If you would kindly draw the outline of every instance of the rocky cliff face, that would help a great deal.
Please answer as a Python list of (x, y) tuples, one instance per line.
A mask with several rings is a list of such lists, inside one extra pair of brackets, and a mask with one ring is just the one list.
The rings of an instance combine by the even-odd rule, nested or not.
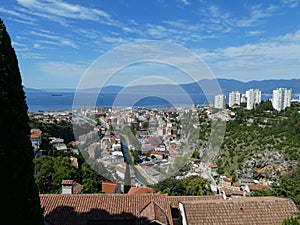
[(296, 160), (286, 160), (283, 154), (273, 151), (264, 151), (266, 152), (256, 154), (244, 162), (236, 172), (238, 178), (256, 178), (254, 179), (262, 178), (266, 178), (272, 181), (276, 181), (282, 175), (286, 175), (292, 173), (296, 168), (300, 166), (300, 162)]

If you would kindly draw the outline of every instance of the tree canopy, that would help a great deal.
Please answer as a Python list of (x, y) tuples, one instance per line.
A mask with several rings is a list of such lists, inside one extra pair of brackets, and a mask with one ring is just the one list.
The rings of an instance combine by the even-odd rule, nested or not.
[(172, 177), (158, 183), (154, 185), (155, 192), (164, 193), (174, 196), (188, 195), (189, 196), (210, 195), (213, 193), (210, 188), (209, 183), (210, 185), (210, 181), (205, 179), (198, 176), (192, 176), (182, 179), (177, 179)]
[(34, 178), (33, 149), (29, 138), (30, 130), (28, 123), (29, 119), (27, 113), (28, 108), (25, 100), (25, 96), (22, 85), (22, 80), (18, 65), (18, 61), (14, 50), (11, 45), (11, 40), (3, 21), (0, 18), (0, 110), (0, 126), (2, 131), (0, 145), (0, 184), (2, 196), (1, 202), (4, 207), (1, 214), (1, 220), (6, 222), (6, 224), (30, 224), (34, 225), (43, 224), (43, 220), (42, 211), (40, 205), (38, 190)]

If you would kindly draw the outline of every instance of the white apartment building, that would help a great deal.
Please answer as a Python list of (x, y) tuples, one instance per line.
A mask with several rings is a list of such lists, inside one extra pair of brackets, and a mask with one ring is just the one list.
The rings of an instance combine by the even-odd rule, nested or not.
[(286, 108), (291, 106), (292, 90), (292, 89), (283, 88), (279, 88), (274, 90), (273, 89), (272, 104), (274, 109), (278, 111), (280, 111)]
[(229, 107), (231, 107), (236, 104), (236, 105), (240, 105), (241, 101), (241, 96), (240, 92), (236, 91), (233, 91), (229, 93)]
[(214, 103), (214, 107), (217, 109), (224, 109), (225, 107), (225, 95), (219, 94), (221, 95), (216, 95), (215, 98)]
[(253, 109), (253, 108), (255, 104), (259, 104), (261, 101), (261, 90), (257, 89), (248, 89), (250, 90), (246, 91), (245, 95), (247, 100), (247, 109), (249, 110)]
[(247, 101), (246, 95), (244, 94), (242, 94), (241, 97), (241, 103), (246, 103)]

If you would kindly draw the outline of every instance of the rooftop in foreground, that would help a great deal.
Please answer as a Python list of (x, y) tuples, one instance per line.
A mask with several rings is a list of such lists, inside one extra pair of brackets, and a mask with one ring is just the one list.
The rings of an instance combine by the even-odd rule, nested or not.
[(192, 225), (197, 224), (201, 224), (205, 225), (209, 224), (248, 225), (252, 224), (273, 225), (281, 225), (284, 219), (298, 214), (299, 210), (292, 200), (283, 198), (273, 197), (245, 197), (224, 199), (220, 196), (169, 196), (165, 194), (63, 194), (41, 194), (40, 197), (46, 223), (53, 225), (69, 225), (114, 224), (163, 224), (167, 225), (184, 224)]

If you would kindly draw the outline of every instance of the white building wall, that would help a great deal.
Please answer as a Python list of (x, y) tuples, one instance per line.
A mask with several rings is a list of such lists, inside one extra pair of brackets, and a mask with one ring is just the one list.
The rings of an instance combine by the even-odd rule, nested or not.
[(246, 94), (242, 94), (241, 99), (241, 103), (246, 103), (247, 101)]
[(70, 185), (63, 185), (62, 188), (62, 194), (72, 194), (73, 192), (73, 187)]
[(182, 225), (188, 225), (186, 215), (185, 209), (183, 203), (179, 202), (179, 209), (182, 220)]
[(273, 89), (272, 104), (274, 109), (278, 111), (280, 111), (286, 108), (291, 106), (292, 90), (292, 89), (283, 88), (279, 88), (274, 90)]
[(246, 94), (247, 104), (247, 109), (249, 110), (254, 109), (252, 108), (256, 105), (254, 104), (259, 104), (261, 101), (261, 91), (258, 89), (251, 89), (247, 91), (246, 92), (245, 96)]
[(225, 95), (216, 95), (215, 97), (214, 106), (215, 108), (220, 109), (224, 109), (225, 107)]
[(241, 97), (240, 92), (236, 91), (232, 91), (234, 92), (230, 92), (229, 95), (229, 107), (231, 107), (236, 104), (236, 105), (240, 105), (241, 101)]
[(284, 104), (283, 106), (284, 108), (292, 106), (291, 105), (292, 93), (292, 89), (287, 90), (286, 88), (284, 95), (284, 101), (283, 105)]

